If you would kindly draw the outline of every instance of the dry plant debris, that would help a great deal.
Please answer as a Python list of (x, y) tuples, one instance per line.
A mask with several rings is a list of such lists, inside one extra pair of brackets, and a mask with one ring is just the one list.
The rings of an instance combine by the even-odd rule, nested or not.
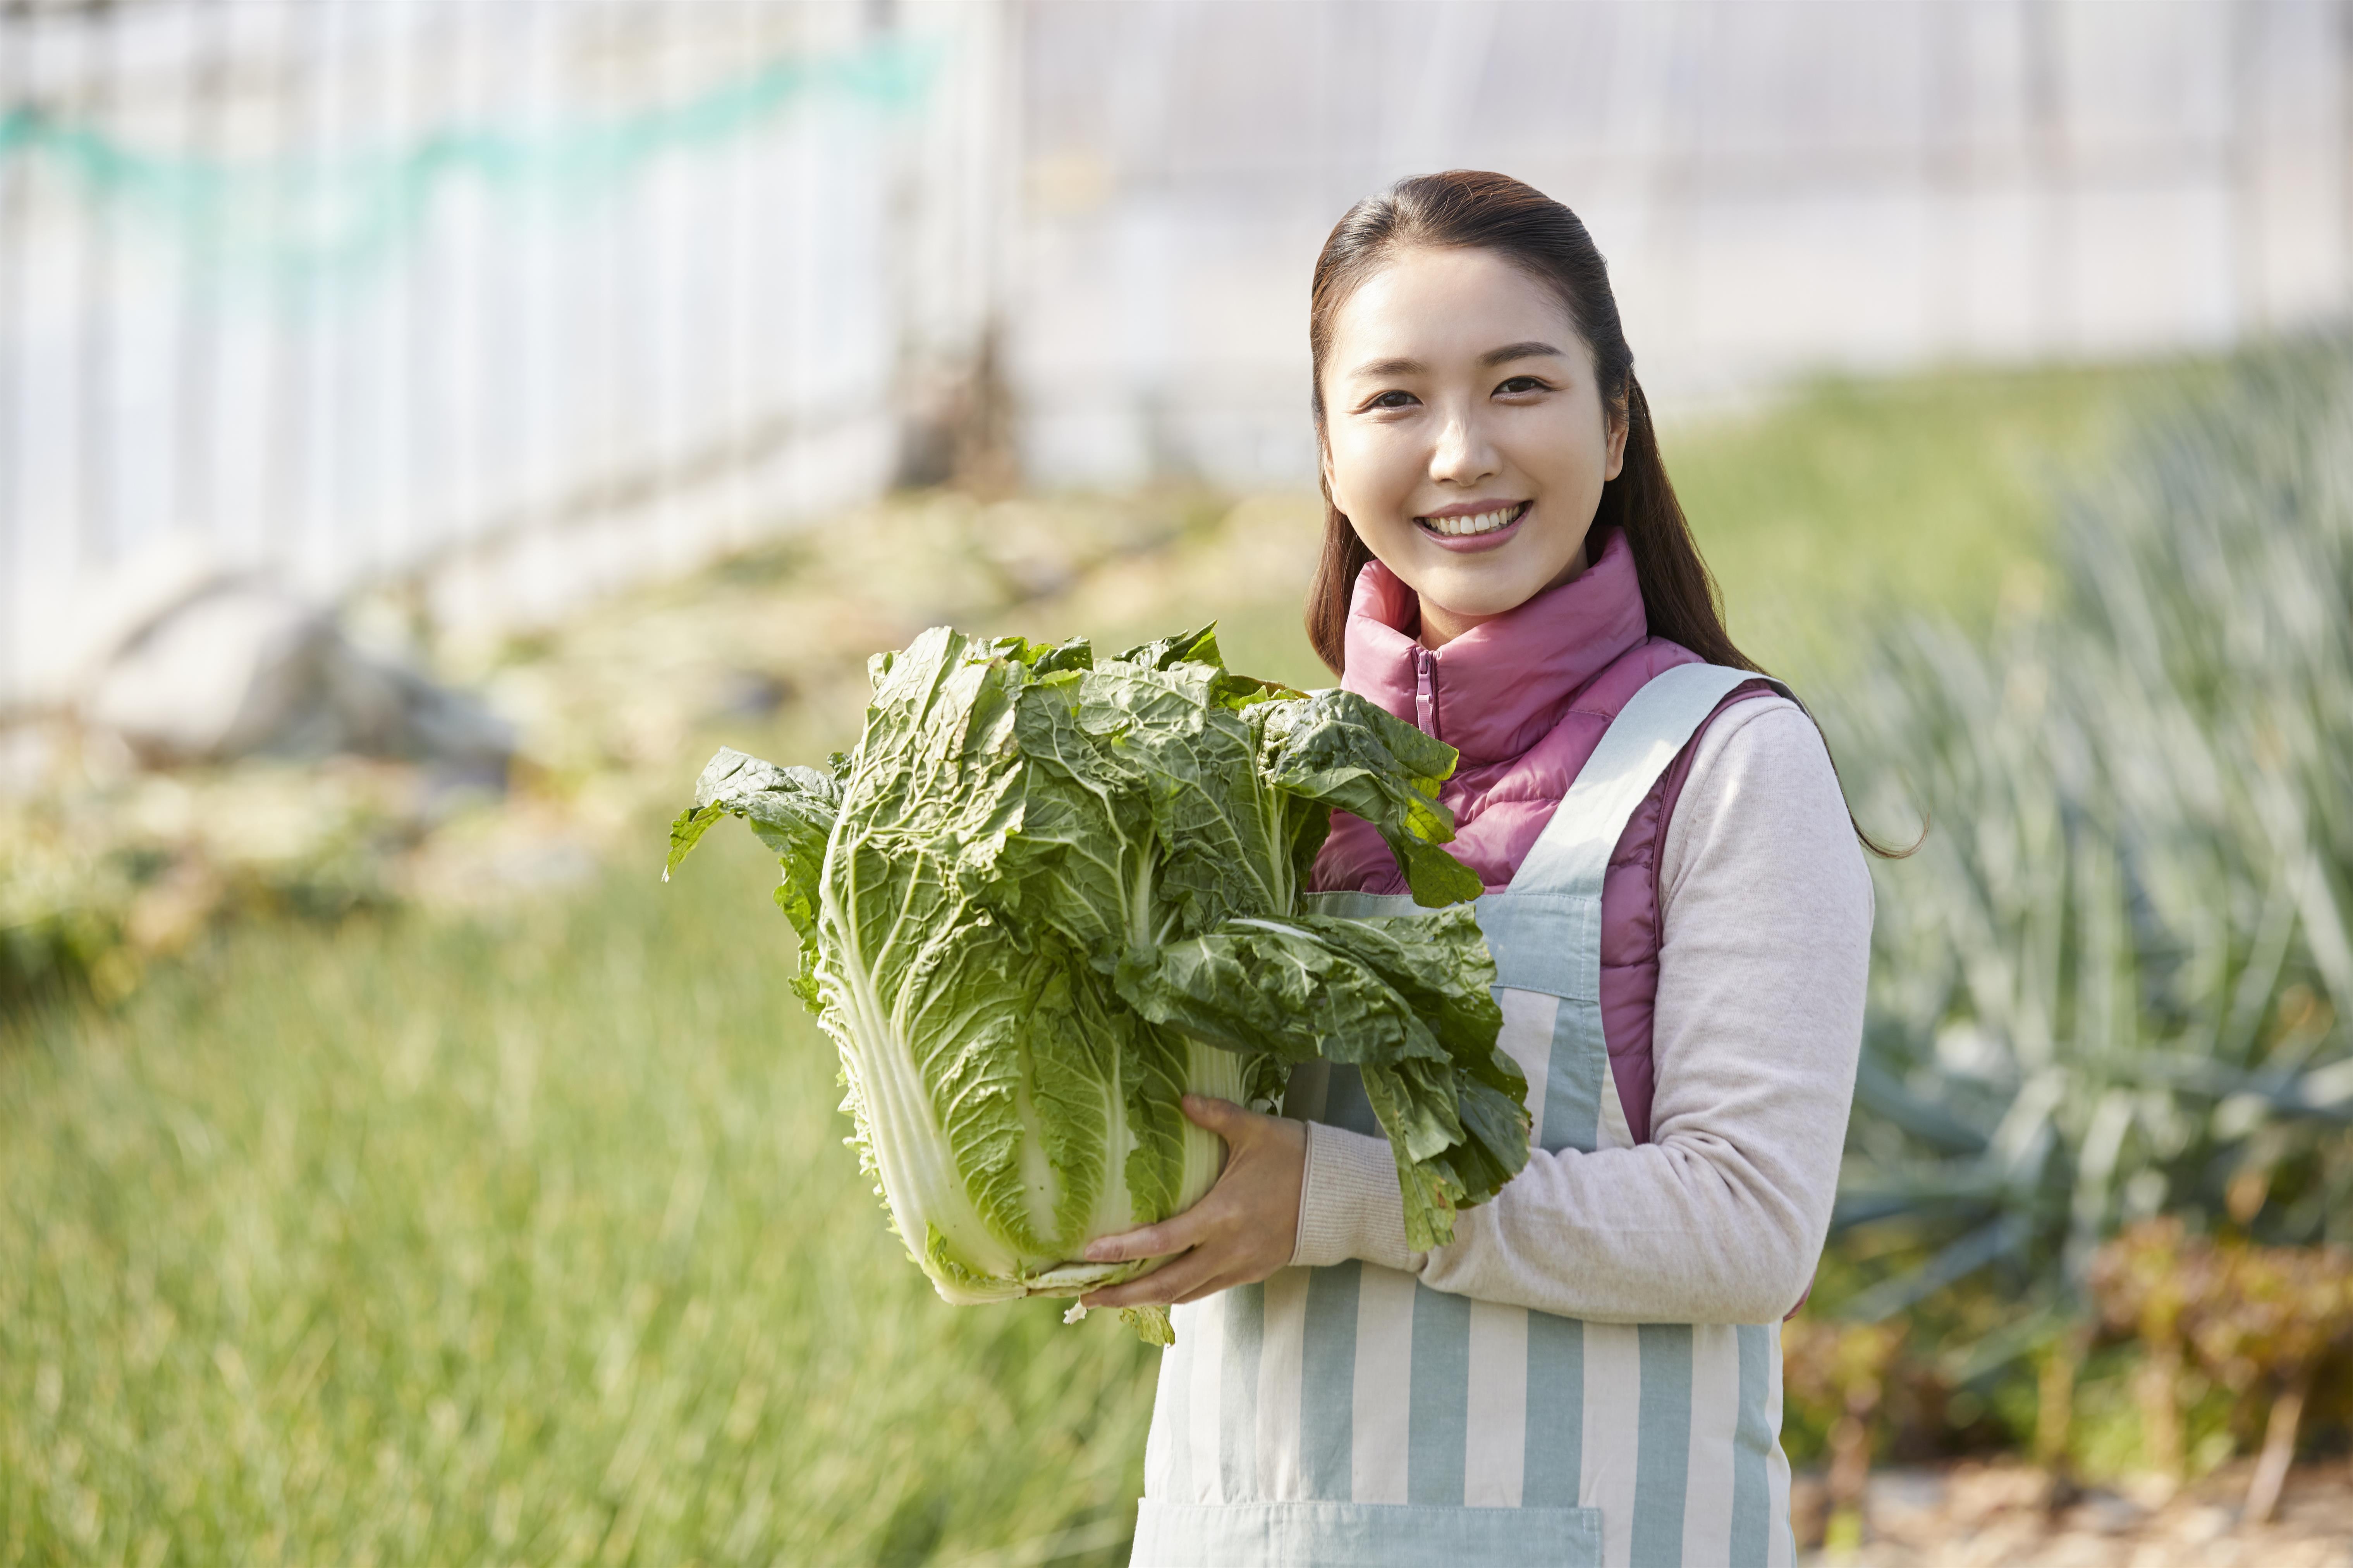
[[(47, 714), (0, 730), (0, 999), (63, 976), (80, 976), (102, 995), (127, 992), (149, 960), (179, 951), (216, 919), (248, 909), (331, 914), (366, 905), (475, 906), (575, 881), (628, 840), (629, 826), (667, 805), (714, 735), (744, 735), (788, 723), (821, 738), (854, 734), (869, 655), (943, 621), (986, 631), (1039, 626), (1115, 633), (1184, 618), (1205, 605), (1247, 616), (1281, 602), (1288, 618), (1313, 560), (1319, 518), (1310, 497), (1228, 502), (1192, 492), (993, 501), (943, 490), (890, 497), (681, 580), (623, 595), (553, 626), (466, 647), (416, 641), (406, 653), (440, 678), (480, 690), (519, 731), (517, 759), (503, 794), (447, 783), (411, 764), (340, 758), (148, 770), (113, 736)], [(361, 603), (350, 618), (378, 633), (406, 625), (398, 605)]]
[[(1808, 1553), (1810, 1563), (1853, 1564), (1853, 1568), (2347, 1568), (2353, 1563), (2353, 1468), (2343, 1463), (2300, 1468), (2287, 1481), (2275, 1518), (2262, 1525), (2244, 1520), (2237, 1504), (2248, 1488), (2253, 1462), (2238, 1460), (2163, 1500), (2117, 1491), (2092, 1490), (2053, 1504), (2052, 1478), (2041, 1469), (2016, 1464), (1966, 1464), (1944, 1470), (1888, 1470), (1873, 1477), (1866, 1505), (1868, 1540), (1857, 1548)], [(1801, 1540), (1820, 1538), (1827, 1488), (1816, 1478), (1801, 1477), (1793, 1489), (1793, 1513)]]

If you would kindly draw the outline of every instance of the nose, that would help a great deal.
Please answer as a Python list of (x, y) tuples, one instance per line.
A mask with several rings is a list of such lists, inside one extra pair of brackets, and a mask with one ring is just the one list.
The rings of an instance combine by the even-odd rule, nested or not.
[(1448, 416), (1440, 431), (1430, 458), (1430, 475), (1434, 483), (1461, 488), (1472, 488), (1494, 476), (1499, 465), (1473, 412), (1458, 408)]

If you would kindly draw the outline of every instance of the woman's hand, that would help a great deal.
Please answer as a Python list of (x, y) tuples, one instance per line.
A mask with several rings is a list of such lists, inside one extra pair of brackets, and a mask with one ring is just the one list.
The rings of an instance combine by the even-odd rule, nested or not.
[(1149, 1275), (1085, 1295), (1081, 1300), (1088, 1309), (1186, 1303), (1222, 1289), (1263, 1279), (1288, 1264), (1295, 1247), (1306, 1152), (1305, 1124), (1284, 1118), (1253, 1113), (1226, 1100), (1187, 1095), (1181, 1107), (1189, 1120), (1223, 1138), (1229, 1148), (1229, 1161), (1215, 1185), (1195, 1205), (1171, 1219), (1090, 1243), (1084, 1257), (1090, 1262), (1123, 1261), (1178, 1254)]

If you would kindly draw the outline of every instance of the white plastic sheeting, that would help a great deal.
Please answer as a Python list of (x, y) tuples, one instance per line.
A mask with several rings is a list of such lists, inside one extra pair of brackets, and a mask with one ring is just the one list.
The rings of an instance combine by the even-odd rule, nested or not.
[(1945, 362), (2113, 356), (2212, 346), (2338, 313), (2353, 281), (2353, 8), (2337, 0), (1706, 0), (1537, 4), (1474, 0), (1038, 1), (1024, 12), (1026, 222), (1012, 334), (1031, 473), (1049, 481), (1118, 483), (1171, 468), (1239, 483), (1312, 478), (1303, 321), (1313, 258), (1348, 204), (1402, 174), (1461, 166), (1503, 170), (1578, 210), (1609, 258), (1646, 391), (1672, 414), (1825, 368), (1874, 371)]
[(1821, 369), (2116, 355), (2215, 345), (2337, 314), (2353, 279), (2353, 0), (146, 0), (0, 6), (0, 707), (59, 698), (104, 647), (116, 582), (156, 549), (271, 577), (312, 603), (397, 579), (440, 626), (491, 629), (539, 620), (609, 584), (681, 569), (891, 483), (910, 419), (994, 405), (984, 362), (1010, 391), (1027, 475), (1044, 485), (1122, 485), (1172, 475), (1240, 486), (1312, 480), (1303, 317), (1313, 257), (1346, 205), (1404, 173), (1471, 165), (1514, 173), (1575, 205), (1609, 256), (1644, 384), (1671, 415)]
[(906, 276), (902, 252), (949, 276), (967, 274), (957, 237), (934, 231), (970, 215), (926, 193), (951, 183), (970, 150), (927, 121), (968, 110), (992, 9), (915, 5), (896, 16), (851, 0), (152, 0), (139, 6), (48, 5), (1, 15), (0, 209), (0, 702), (61, 699), (102, 651), (109, 586), (146, 552), (199, 553), (222, 571), (260, 570), (312, 600), (388, 577), (413, 577), (422, 606), (445, 626), (527, 624), (607, 584), (690, 566), (761, 532), (875, 493), (892, 475), (902, 319), (917, 318), (952, 344), (962, 289)]

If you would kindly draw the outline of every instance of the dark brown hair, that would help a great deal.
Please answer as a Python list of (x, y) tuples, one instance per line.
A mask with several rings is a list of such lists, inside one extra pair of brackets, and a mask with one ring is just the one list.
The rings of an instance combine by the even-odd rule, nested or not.
[[(1602, 403), (1626, 431), (1620, 472), (1606, 482), (1586, 540), (1587, 559), (1596, 559), (1609, 529), (1622, 529), (1632, 558), (1649, 629), (1720, 666), (1765, 673), (1735, 645), (1724, 625), (1717, 584), (1702, 559), (1661, 458), (1646, 399), (1637, 380), (1603, 258), (1581, 221), (1568, 207), (1520, 181), (1493, 173), (1461, 170), (1407, 178), (1350, 207), (1329, 235), (1314, 270), (1310, 319), (1314, 418), (1320, 448), (1327, 419), (1321, 384), (1338, 310), (1361, 283), (1400, 250), (1418, 246), (1491, 251), (1554, 291), (1591, 354)], [(1355, 584), (1372, 554), (1332, 500), (1328, 480), (1323, 484), (1326, 524), (1321, 559), (1308, 598), (1305, 625), (1314, 650), (1335, 674), (1344, 672), (1345, 626)], [(1856, 827), (1859, 839), (1875, 854), (1895, 854)]]
[[(1621, 472), (1606, 483), (1586, 543), (1589, 560), (1611, 527), (1625, 530), (1651, 630), (1719, 665), (1756, 671), (1760, 668), (1738, 650), (1723, 626), (1715, 584), (1700, 556), (1659, 454), (1654, 431), (1620, 321), (1604, 259), (1575, 213), (1524, 183), (1493, 173), (1454, 171), (1409, 178), (1352, 206), (1331, 232), (1314, 268), (1310, 318), (1314, 415), (1320, 445), (1326, 417), (1321, 386), (1337, 311), (1359, 284), (1398, 251), (1416, 246), (1488, 250), (1519, 267), (1558, 296), (1573, 326), (1591, 352), (1602, 404), (1627, 426)], [(1371, 555), (1324, 486), (1324, 546), (1307, 608), (1307, 628), (1315, 651), (1336, 674), (1343, 668), (1345, 622), (1356, 580)]]

